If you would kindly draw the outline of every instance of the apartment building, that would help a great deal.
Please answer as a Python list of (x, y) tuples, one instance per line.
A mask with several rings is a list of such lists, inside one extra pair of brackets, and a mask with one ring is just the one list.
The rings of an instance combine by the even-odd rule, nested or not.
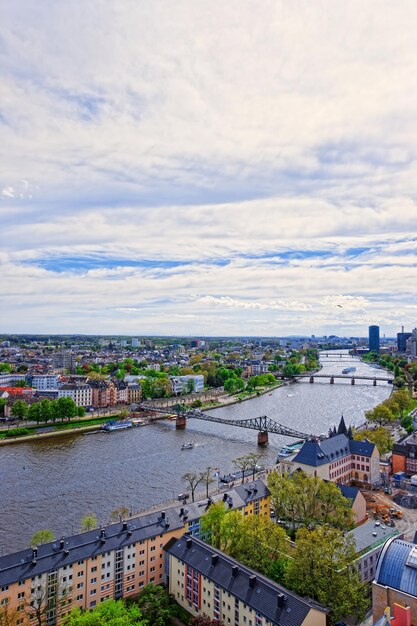
[(300, 597), (196, 538), (184, 535), (179, 539), (172, 539), (165, 547), (168, 558), (167, 575), (167, 584), (169, 591), (180, 605), (193, 615), (205, 615), (233, 626), (280, 626), (285, 623), (291, 626), (326, 626), (327, 610), (316, 603)]
[(45, 374), (43, 375), (33, 375), (31, 383), (33, 387), (40, 391), (51, 390), (51, 389), (56, 390), (59, 386), (59, 375), (53, 375)]
[(173, 508), (169, 513), (161, 512), (150, 513), (105, 527), (69, 537), (63, 537), (58, 541), (9, 555), (0, 558), (0, 605), (7, 605), (22, 615), (17, 620), (17, 625), (36, 625), (36, 609), (44, 614), (46, 626), (53, 626), (60, 623), (63, 618), (75, 605), (87, 610), (108, 599), (126, 598), (138, 594), (143, 586), (149, 583), (162, 584), (164, 577), (164, 556), (163, 547), (168, 540), (178, 537), (184, 532), (184, 525)]
[(240, 510), (243, 515), (253, 515), (270, 516), (270, 491), (263, 480), (259, 479), (258, 480), (231, 488), (225, 492), (212, 495), (207, 499), (187, 504), (180, 508), (179, 514), (185, 525), (185, 531), (189, 532), (192, 536), (200, 537), (200, 520), (212, 504), (220, 502), (224, 502), (225, 507), (229, 510)]
[(84, 407), (92, 405), (92, 389), (90, 385), (82, 383), (65, 383), (59, 388), (58, 393), (58, 398), (65, 397), (69, 397), (73, 399), (77, 406), (82, 406)]
[(405, 472), (408, 477), (417, 473), (417, 433), (413, 433), (404, 437), (397, 442), (393, 444), (392, 457), (392, 473), (394, 474), (398, 472)]
[(173, 395), (179, 395), (182, 393), (189, 393), (191, 392), (196, 393), (200, 392), (204, 390), (204, 375), (185, 375), (183, 376), (174, 376), (170, 377)]

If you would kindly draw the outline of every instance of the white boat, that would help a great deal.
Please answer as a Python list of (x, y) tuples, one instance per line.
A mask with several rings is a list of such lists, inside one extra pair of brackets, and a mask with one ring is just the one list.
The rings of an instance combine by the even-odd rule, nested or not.
[(144, 426), (149, 424), (149, 420), (147, 420), (143, 418), (131, 418), (131, 423), (132, 421), (133, 426), (139, 427)]
[(111, 421), (107, 422), (101, 426), (101, 430), (105, 431), (106, 432), (110, 432), (118, 430), (122, 430), (127, 429), (133, 427), (133, 423), (130, 421), (123, 421), (119, 422), (115, 421)]
[(354, 373), (356, 371), (356, 367), (349, 367), (342, 370), (342, 374), (347, 374)]
[(192, 442), (186, 442), (181, 446), (181, 450), (193, 449), (195, 446), (196, 445)]

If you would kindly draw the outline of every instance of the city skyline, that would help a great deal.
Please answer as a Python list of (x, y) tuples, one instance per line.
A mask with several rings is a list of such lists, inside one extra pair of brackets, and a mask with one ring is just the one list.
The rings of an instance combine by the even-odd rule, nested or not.
[(0, 333), (138, 335), (265, 336), (312, 335), (367, 336), (368, 326), (377, 324), (388, 337), (417, 325), (416, 287), (417, 243), (412, 226), (417, 215), (415, 166), (417, 149), (415, 28), (417, 8), (413, 2), (352, 2), (343, 7), (328, 0), (315, 7), (301, 2), (263, 2), (261, 7), (241, 0), (224, 4), (157, 1), (146, 7), (134, 2), (80, 3), (26, 2), (9, 5), (3, 19), (2, 65), (4, 80), (0, 123), (3, 137), (0, 182), (2, 300)]

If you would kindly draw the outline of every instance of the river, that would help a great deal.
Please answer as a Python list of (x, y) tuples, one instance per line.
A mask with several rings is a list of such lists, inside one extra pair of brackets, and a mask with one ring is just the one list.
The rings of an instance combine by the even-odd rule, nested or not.
[[(260, 463), (270, 465), (274, 463), (279, 448), (289, 440), (277, 435), (270, 435), (268, 448), (257, 450), (257, 431), (190, 419), (185, 431), (175, 431), (175, 422), (164, 420), (145, 427), (105, 434), (77, 435), (0, 447), (0, 550), (5, 554), (28, 546), (32, 535), (38, 529), (49, 528), (58, 536), (79, 531), (81, 517), (92, 511), (101, 523), (106, 523), (112, 510), (124, 505), (134, 512), (173, 498), (187, 487), (180, 478), (186, 471), (201, 471), (208, 466), (218, 467), (222, 473), (233, 471), (233, 458), (258, 450), (262, 456)], [(325, 433), (344, 416), (347, 424), (356, 425), (364, 421), (364, 412), (388, 397), (392, 387), (386, 383), (358, 382), (354, 387), (347, 381), (330, 385), (326, 379), (310, 384), (307, 379), (275, 390), (252, 400), (210, 411), (214, 415), (231, 420), (266, 415), (287, 426), (308, 433)], [(378, 375), (378, 371), (354, 358), (332, 357), (321, 357), (322, 373), (339, 373), (348, 366), (356, 366), (356, 375)], [(191, 440), (196, 444), (193, 449), (181, 451), (181, 444)]]

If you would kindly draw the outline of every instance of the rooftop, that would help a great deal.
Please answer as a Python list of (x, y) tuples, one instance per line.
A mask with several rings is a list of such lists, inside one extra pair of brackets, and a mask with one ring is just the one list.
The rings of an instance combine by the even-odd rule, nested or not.
[(387, 526), (378, 522), (368, 521), (352, 530), (347, 533), (348, 536), (352, 536), (354, 538), (356, 546), (356, 552), (360, 553), (364, 551), (368, 551), (375, 547), (384, 543), (389, 539), (400, 534), (398, 530), (389, 526)]

